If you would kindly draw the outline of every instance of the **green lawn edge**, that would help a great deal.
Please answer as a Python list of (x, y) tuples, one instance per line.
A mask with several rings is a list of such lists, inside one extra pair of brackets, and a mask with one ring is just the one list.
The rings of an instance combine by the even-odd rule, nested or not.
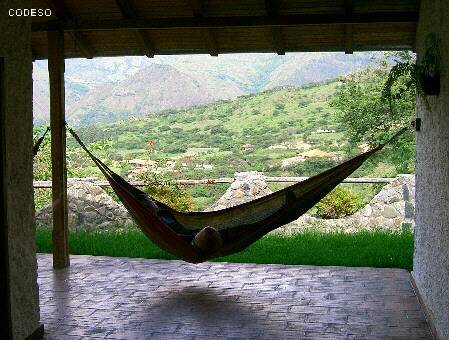
[[(368, 231), (364, 230), (353, 233), (333, 232), (329, 233), (311, 229), (305, 229), (300, 233), (288, 235), (267, 235), (240, 253), (213, 260), (219, 262), (270, 264), (332, 266), (392, 268), (400, 268), (411, 271), (413, 262), (413, 232), (408, 230), (396, 232), (381, 230)], [(112, 231), (86, 230), (80, 229), (69, 232), (69, 243), (70, 253), (76, 255), (87, 255), (121, 257), (171, 260), (176, 258), (155, 246), (139, 229), (132, 229)], [(52, 253), (51, 229), (46, 227), (38, 227), (36, 231), (37, 253)]]

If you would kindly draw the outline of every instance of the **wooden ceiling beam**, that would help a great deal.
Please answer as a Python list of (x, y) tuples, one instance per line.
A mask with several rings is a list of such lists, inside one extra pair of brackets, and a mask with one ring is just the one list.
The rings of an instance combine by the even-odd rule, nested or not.
[(389, 23), (416, 23), (418, 19), (418, 12), (410, 11), (404, 12), (388, 12), (356, 13), (348, 14), (344, 13), (328, 14), (305, 14), (285, 15), (272, 17), (262, 16), (209, 17), (177, 18), (130, 19), (114, 20), (89, 20), (79, 21), (76, 25), (69, 21), (59, 20), (44, 22), (32, 23), (32, 29), (34, 32), (55, 30), (76, 31), (114, 30), (159, 29), (208, 28), (245, 27), (275, 27), (292, 26), (313, 25), (336, 24)]
[(277, 54), (280, 55), (285, 55), (286, 48), (283, 34), (283, 30), (282, 27), (273, 27), (272, 30), (271, 28), (272, 32), (273, 45)]
[[(209, 28), (205, 28), (201, 30), (203, 39), (205, 42), (210, 55), (211, 56), (218, 56), (218, 49), (216, 40), (213, 31)], [(190, 4), (192, 9), (194, 19), (195, 18), (203, 18), (205, 15), (205, 11), (204, 4), (202, 0), (190, 0)]]
[[(77, 21), (64, 5), (62, 1), (54, 0), (50, 0), (50, 4), (53, 8), (53, 12), (58, 19), (74, 27), (77, 27)], [(68, 31), (77, 46), (85, 58), (92, 59), (95, 54), (95, 51), (91, 45), (82, 34), (82, 33), (75, 30), (71, 31)]]
[[(140, 40), (144, 50), (145, 55), (150, 58), (153, 58), (155, 54), (155, 50), (154, 45), (150, 37), (146, 31), (142, 29), (137, 29), (136, 31), (138, 39)], [(136, 12), (129, 0), (115, 0), (124, 18), (132, 20), (138, 19)]]
[(345, 54), (353, 54), (353, 25), (351, 24), (346, 24), (344, 33), (345, 35), (345, 49), (344, 47)]
[(33, 63), (37, 58), (37, 54), (38, 55), (33, 46), (31, 46), (31, 51), (32, 59)]
[(82, 33), (78, 31), (71, 31), (73, 32), (69, 32), (69, 33), (75, 41), (76, 44), (84, 56), (88, 59), (92, 59), (95, 55), (95, 51), (91, 45), (86, 40)]
[(192, 10), (194, 18), (195, 17), (202, 17), (204, 16), (205, 8), (204, 4), (202, 0), (190, 0), (190, 6)]
[[(353, 54), (353, 24), (345, 24), (345, 50), (345, 54)], [(353, 0), (345, 0), (344, 2), (345, 10), (345, 14), (348, 15), (353, 15)]]
[[(285, 55), (286, 48), (285, 43), (285, 41), (283, 35), (282, 27), (272, 27), (271, 29), (273, 45), (274, 49), (278, 55)], [(279, 14), (278, 10), (277, 5), (274, 0), (265, 0), (265, 8), (267, 16), (272, 18), (274, 17), (278, 17)]]

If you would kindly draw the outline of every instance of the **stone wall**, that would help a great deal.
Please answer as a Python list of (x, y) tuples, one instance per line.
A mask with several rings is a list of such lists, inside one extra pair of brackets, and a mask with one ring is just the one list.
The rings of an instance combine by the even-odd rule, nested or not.
[[(399, 175), (397, 178), (383, 188), (367, 205), (351, 216), (340, 219), (322, 219), (314, 217), (309, 214), (305, 214), (297, 220), (284, 227), (279, 229), (280, 232), (286, 232), (297, 231), (306, 226), (313, 226), (322, 228), (328, 230), (335, 230), (354, 231), (363, 228), (367, 229), (382, 228), (392, 230), (399, 230), (405, 227), (409, 227), (413, 228), (414, 220), (414, 206), (415, 184), (414, 175)], [(255, 172), (244, 172), (235, 174), (234, 181), (225, 193), (209, 210), (219, 210), (249, 201), (271, 193), (271, 191), (267, 186), (263, 173)]]
[[(2, 338), (24, 339), (39, 328), (39, 299), (37, 281), (33, 193), (32, 152), (33, 141), (32, 126), (32, 66), (30, 42), (31, 38), (31, 17), (9, 17), (8, 8), (31, 8), (31, 1), (18, 1), (8, 0), (0, 2), (0, 57), (4, 60), (2, 85), (4, 93), (1, 100), (3, 109), (1, 127), (4, 134), (2, 144), (2, 155), (6, 161), (3, 168), (4, 174), (4, 196), (6, 213), (3, 217), (6, 225), (1, 227), (7, 229), (8, 251), (8, 259), (2, 257), (2, 261), (8, 260), (9, 269), (10, 305), (10, 315), (3, 316), (5, 324), (10, 316), (11, 324), (11, 334), (2, 328)], [(8, 307), (2, 305), (2, 311), (7, 313)]]
[[(85, 228), (108, 229), (118, 227), (128, 227), (134, 224), (127, 210), (120, 204), (113, 200), (107, 192), (100, 187), (93, 184), (93, 179), (69, 179), (67, 192), (68, 202), (68, 216), (69, 228), (74, 229), (81, 227)], [(38, 211), (36, 215), (36, 224), (48, 226), (52, 225), (52, 210), (51, 203)]]
[(430, 33), (436, 33), (440, 40), (441, 48), (440, 66), (441, 70), (441, 91), (439, 95), (428, 97), (430, 111), (421, 98), (418, 98), (417, 109), (417, 116), (422, 119), (421, 129), (417, 134), (416, 187), (416, 213), (415, 248), (413, 270), (413, 276), (419, 291), (435, 325), (436, 331), (441, 339), (449, 339), (449, 2), (445, 0), (422, 0), (417, 35), (417, 52), (419, 60), (423, 57), (425, 49), (425, 38)]
[(400, 175), (394, 180), (388, 184), (364, 207), (352, 215), (345, 218), (337, 219), (321, 219), (305, 214), (288, 227), (296, 229), (306, 226), (316, 226), (328, 230), (340, 230), (350, 232), (356, 231), (362, 229), (379, 229), (398, 230), (414, 227), (415, 183), (414, 175)]
[[(351, 216), (340, 219), (320, 219), (307, 214), (303, 215), (297, 220), (278, 230), (278, 232), (296, 232), (305, 227), (319, 227), (325, 230), (332, 230), (355, 231), (363, 228), (367, 229), (382, 228), (392, 230), (399, 230), (405, 227), (414, 228), (414, 175), (400, 175), (377, 194), (370, 203)], [(105, 190), (93, 184), (94, 179), (68, 179), (68, 215), (69, 227), (73, 229), (80, 228), (105, 229), (129, 227), (134, 225), (132, 218), (123, 206), (112, 199)], [(267, 185), (263, 172), (249, 172), (235, 173), (234, 181), (220, 199), (207, 210), (219, 210), (247, 202), (272, 193)], [(36, 221), (38, 225), (51, 225), (51, 205), (47, 205), (37, 212)]]

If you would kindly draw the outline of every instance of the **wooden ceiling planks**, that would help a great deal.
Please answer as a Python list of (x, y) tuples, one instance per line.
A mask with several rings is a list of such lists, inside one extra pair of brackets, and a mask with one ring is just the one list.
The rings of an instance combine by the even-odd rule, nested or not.
[[(65, 15), (54, 14), (50, 17), (37, 17), (33, 19), (32, 50), (36, 59), (47, 58), (47, 43), (46, 32), (50, 30), (65, 30), (65, 54), (66, 58), (126, 55), (146, 55), (150, 57), (156, 54), (208, 53), (212, 55), (234, 52), (272, 52), (281, 54), (296, 51), (344, 51), (348, 53), (359, 50), (390, 49), (412, 49), (414, 44), (419, 5), (419, 0), (350, 0), (351, 11), (348, 11), (348, 0), (150, 0), (62, 0), (33, 0), (33, 8), (52, 8), (52, 3), (57, 2), (63, 5)], [(131, 15), (123, 11), (123, 2), (135, 11)]]

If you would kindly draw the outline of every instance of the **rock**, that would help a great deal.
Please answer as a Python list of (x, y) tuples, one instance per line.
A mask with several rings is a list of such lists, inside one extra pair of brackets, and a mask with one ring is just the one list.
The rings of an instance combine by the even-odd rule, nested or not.
[(234, 173), (234, 181), (222, 197), (207, 210), (219, 210), (250, 201), (268, 194), (272, 193), (265, 181), (263, 173), (253, 171), (251, 172)]
[(97, 213), (101, 215), (105, 215), (106, 213), (106, 206), (102, 206), (97, 209)]
[(238, 199), (242, 199), (245, 195), (244, 191), (243, 191), (240, 189), (237, 190), (236, 189), (233, 195), (233, 198)]
[[(94, 185), (92, 179), (85, 180), (83, 179), (69, 179), (67, 191), (68, 203), (68, 218), (69, 228), (75, 229), (80, 227), (95, 228), (106, 228), (129, 227), (134, 225), (130, 216), (126, 209), (120, 204), (116, 202), (100, 187)], [(52, 225), (52, 209), (51, 204), (44, 207), (36, 213), (36, 222), (40, 225)]]
[(231, 189), (235, 190), (239, 188), (240, 187), (240, 183), (236, 181), (234, 181), (231, 185)]
[(73, 203), (69, 203), (68, 206), (69, 210), (74, 211), (72, 212), (77, 212), (77, 205)]
[(125, 223), (123, 224), (125, 228), (130, 228), (134, 226), (135, 225), (133, 220), (131, 219), (127, 219), (123, 222)]
[(398, 211), (393, 208), (394, 207), (389, 206), (385, 206), (383, 211), (382, 212), (382, 216), (388, 219), (394, 218), (398, 216), (399, 215)]
[(97, 226), (97, 228), (102, 230), (107, 229), (109, 229), (111, 227), (111, 223), (106, 221)]
[(250, 191), (252, 196), (257, 196), (260, 192), (260, 188), (256, 186), (253, 186)]
[(370, 205), (366, 205), (365, 207), (360, 210), (360, 215), (364, 217), (368, 217), (372, 215), (372, 211), (373, 211), (371, 206)]

